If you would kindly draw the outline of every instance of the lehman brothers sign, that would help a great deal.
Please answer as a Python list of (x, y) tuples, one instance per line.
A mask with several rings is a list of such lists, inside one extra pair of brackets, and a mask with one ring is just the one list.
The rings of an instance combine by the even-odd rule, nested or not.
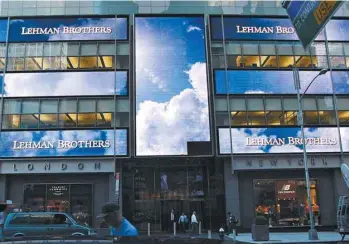
[(12, 148), (12, 149), (16, 150), (33, 149), (54, 149), (52, 148), (61, 149), (65, 149), (86, 148), (110, 148), (112, 143), (108, 140), (84, 140), (74, 141), (58, 140), (56, 141), (40, 141), (36, 142), (32, 141), (13, 141)]
[(241, 26), (237, 25), (236, 28), (237, 33), (242, 33), (261, 34), (274, 34), (272, 33), (281, 34), (291, 34), (295, 33), (295, 29), (292, 27), (274, 26), (276, 27), (264, 27), (258, 26), (260, 27), (254, 26)]
[[(303, 145), (303, 139), (301, 138), (296, 137), (278, 138), (271, 138), (251, 137), (247, 137), (246, 140), (246, 146), (265, 146), (270, 145), (274, 146), (291, 145)], [(305, 144), (308, 145), (335, 145), (338, 143), (337, 142), (336, 138), (322, 137), (313, 137), (311, 138), (305, 138)]]
[(22, 27), (21, 30), (21, 35), (42, 35), (63, 34), (108, 34), (112, 33), (112, 27), (76, 27), (62, 26), (64, 27), (50, 28), (32, 28)]

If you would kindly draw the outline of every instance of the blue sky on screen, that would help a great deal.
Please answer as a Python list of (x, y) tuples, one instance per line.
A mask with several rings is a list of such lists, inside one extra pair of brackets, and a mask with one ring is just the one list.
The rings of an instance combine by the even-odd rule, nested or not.
[(56, 96), (79, 95), (128, 95), (127, 86), (127, 71), (119, 71), (115, 73), (113, 72), (61, 72), (39, 73), (9, 73), (5, 75), (4, 96), (11, 97), (44, 96)]
[[(250, 146), (247, 145), (247, 138), (262, 138), (266, 139), (273, 138), (283, 138), (294, 137), (301, 138), (301, 133), (300, 128), (279, 128), (231, 128), (233, 152), (238, 154), (255, 153), (289, 153), (302, 152), (302, 145), (294, 145), (287, 143), (284, 145)], [(307, 145), (306, 149), (309, 152), (338, 152), (339, 150), (338, 129), (333, 127), (329, 128), (322, 127), (320, 128), (305, 128), (305, 134), (306, 138), (329, 138), (333, 139), (337, 142), (332, 145)], [(230, 145), (229, 128), (219, 128), (219, 152), (222, 154), (229, 154), (231, 149)], [(342, 133), (342, 135), (342, 141), (344, 138)]]
[[(115, 131), (115, 141), (114, 138), (114, 130), (75, 130), (53, 131), (24, 131), (2, 132), (0, 136), (1, 143), (0, 150), (0, 157), (45, 157), (68, 156), (101, 156), (114, 155), (114, 140), (115, 142), (115, 154), (119, 156), (123, 156), (127, 155), (127, 129), (120, 129)], [(57, 148), (43, 149), (37, 149), (13, 150), (13, 141), (22, 142), (31, 142), (48, 141), (57, 143), (58, 140), (73, 141), (98, 140), (103, 140), (101, 141), (109, 140), (111, 144), (109, 148), (86, 148), (64, 149)]]
[(136, 17), (135, 23), (136, 33), (136, 103), (137, 115), (136, 119), (137, 155), (176, 155), (187, 154), (187, 141), (210, 141), (208, 109), (205, 48), (204, 31), (204, 17)]
[[(264, 93), (269, 94), (295, 94), (296, 92), (294, 86), (293, 75), (293, 71), (254, 71), (250, 70), (246, 71), (240, 70), (239, 71), (229, 70), (228, 72), (229, 90), (231, 94), (260, 94)], [(332, 86), (330, 78), (330, 74), (329, 72), (325, 75), (319, 76), (306, 93), (321, 94), (328, 94), (332, 93)], [(217, 94), (226, 94), (225, 70), (215, 70), (215, 88)], [(300, 71), (301, 88), (301, 92), (307, 87), (310, 82), (318, 73), (318, 71)], [(349, 86), (347, 88), (349, 92)]]

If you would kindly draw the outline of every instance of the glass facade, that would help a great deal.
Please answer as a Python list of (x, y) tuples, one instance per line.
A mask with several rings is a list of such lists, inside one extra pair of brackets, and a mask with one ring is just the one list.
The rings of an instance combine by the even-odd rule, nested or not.
[[(288, 154), (300, 156), (306, 142), (309, 153), (325, 155), (349, 152), (349, 38), (339, 33), (347, 33), (349, 28), (349, 3), (344, 3), (336, 16), (344, 17), (329, 21), (329, 25), (306, 52), (297, 39), (280, 1), (45, 1), (12, 1), (2, 0), (0, 5), (0, 72), (1, 95), (0, 100), (0, 158), (66, 159), (91, 157), (113, 159), (118, 173), (115, 193), (122, 203), (125, 217), (135, 224), (139, 230), (146, 230), (149, 222), (155, 231), (171, 230), (169, 215), (171, 208), (188, 216), (195, 210), (204, 229), (218, 229), (226, 217), (226, 176), (232, 174), (225, 167), (224, 159), (233, 152), (239, 156), (268, 155), (272, 157)], [(269, 216), (273, 226), (307, 225), (307, 202), (304, 189), (304, 179), (266, 180), (253, 179), (255, 213)], [(93, 187), (89, 185), (81, 191), (82, 185), (58, 184), (26, 184), (23, 201), (26, 209), (41, 211), (66, 211), (92, 222)], [(332, 71), (315, 79), (303, 100), (306, 141), (301, 140), (297, 117), (298, 105), (292, 69), (295, 65), (299, 70), (302, 93), (323, 67)], [(313, 179), (311, 191), (318, 224), (321, 224), (318, 195), (318, 179)], [(61, 191), (58, 198), (54, 191)]]

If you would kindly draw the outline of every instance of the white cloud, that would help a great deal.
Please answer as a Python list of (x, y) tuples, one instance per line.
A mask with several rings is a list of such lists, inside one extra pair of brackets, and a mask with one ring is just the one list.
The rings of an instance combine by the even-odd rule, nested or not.
[(179, 94), (174, 96), (167, 102), (161, 103), (147, 100), (139, 104), (139, 109), (137, 112), (137, 155), (174, 155), (187, 154), (187, 141), (210, 141), (210, 136), (207, 95), (206, 63), (198, 63), (191, 66), (190, 71), (184, 71), (189, 77), (189, 81), (192, 87), (182, 90)]
[(267, 92), (260, 90), (249, 90), (244, 93), (246, 94), (272, 94), (272, 92)]
[(2, 148), (2, 151), (8, 150), (13, 152), (13, 155), (9, 155), (7, 156), (18, 157), (32, 157), (36, 156), (36, 152), (29, 150), (13, 150), (13, 141), (33, 141), (34, 134), (31, 132), (24, 132), (26, 131), (18, 133), (19, 132), (2, 132), (1, 135), (1, 141), (3, 141), (3, 142), (1, 146), (8, 146), (11, 148)]
[[(310, 131), (308, 127), (304, 129), (304, 133), (306, 138), (323, 138), (323, 139), (327, 138), (331, 138), (335, 139), (337, 143), (334, 145), (306, 145), (306, 150), (309, 152), (339, 152), (339, 148), (338, 129), (334, 127), (332, 128), (318, 128), (312, 131)], [(301, 139), (301, 131), (299, 131), (297, 136)]]
[(199, 27), (191, 25), (189, 25), (187, 29), (187, 31), (188, 33), (194, 31), (201, 31), (203, 30)]
[(280, 146), (272, 146), (269, 151), (269, 153), (291, 153), (302, 152), (302, 150), (294, 145), (288, 144)]

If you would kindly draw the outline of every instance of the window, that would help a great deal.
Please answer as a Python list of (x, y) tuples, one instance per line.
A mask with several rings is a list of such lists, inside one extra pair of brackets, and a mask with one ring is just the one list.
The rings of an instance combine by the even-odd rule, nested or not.
[[(241, 54), (242, 51), (240, 42), (227, 42), (226, 45), (227, 62), (228, 68), (241, 67), (243, 67), (243, 62)], [(219, 59), (219, 61), (223, 66), (224, 67), (224, 56), (217, 56)]]
[(97, 102), (97, 126), (104, 126), (111, 127), (113, 123), (113, 114), (115, 109), (114, 106), (114, 99), (99, 99)]
[(242, 46), (243, 53), (243, 57), (244, 58), (240, 59), (240, 68), (241, 66), (246, 67), (260, 67), (259, 47), (258, 44), (259, 43), (252, 43), (244, 42)]
[(345, 97), (337, 97), (338, 116), (339, 123), (342, 125), (348, 125), (349, 123), (349, 98)]
[(30, 223), (30, 215), (28, 214), (18, 214), (16, 215), (15, 215), (13, 219), (10, 221), (9, 225), (29, 225)]

